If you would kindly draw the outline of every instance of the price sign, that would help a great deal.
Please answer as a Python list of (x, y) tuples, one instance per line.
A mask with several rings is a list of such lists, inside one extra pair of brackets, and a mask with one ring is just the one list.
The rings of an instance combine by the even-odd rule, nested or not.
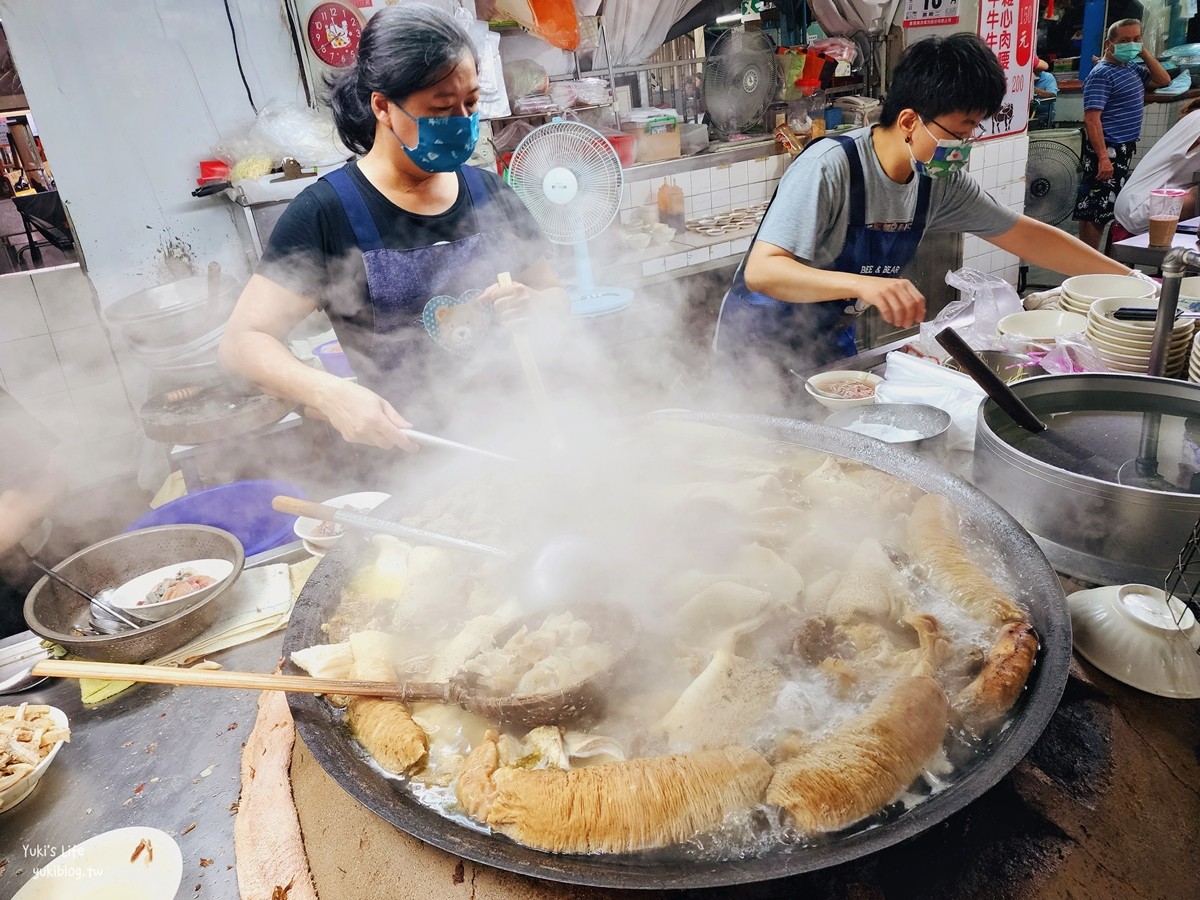
[(981, 0), (978, 32), (989, 48), (996, 54), (1005, 75), (1007, 91), (1001, 108), (993, 118), (982, 123), (985, 138), (1017, 134), (1026, 130), (1029, 114), (1035, 32), (1036, 6), (1033, 0)]
[(905, 10), (903, 24), (905, 28), (938, 26), (955, 24), (959, 23), (958, 0), (905, 0)]

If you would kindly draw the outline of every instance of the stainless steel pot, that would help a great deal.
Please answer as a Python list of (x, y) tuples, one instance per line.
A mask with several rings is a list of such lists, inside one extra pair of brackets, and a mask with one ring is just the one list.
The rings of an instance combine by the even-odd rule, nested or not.
[[(759, 855), (742, 859), (700, 860), (680, 847), (634, 854), (558, 855), (538, 851), (449, 819), (420, 804), (399, 781), (384, 776), (356, 749), (339, 717), (318, 697), (291, 693), (289, 701), (298, 732), (318, 763), (354, 798), (399, 829), (450, 853), (495, 867), (560, 882), (619, 888), (665, 889), (710, 887), (775, 879), (842, 863), (883, 849), (926, 830), (978, 798), (1017, 764), (1038, 738), (1056, 708), (1066, 682), (1071, 653), (1070, 622), (1060, 582), (1036, 544), (1011, 516), (974, 487), (912, 454), (867, 437), (829, 427), (791, 420), (756, 416), (678, 414), (686, 418), (773, 435), (782, 440), (866, 463), (928, 491), (943, 494), (962, 511), (970, 528), (994, 548), (997, 561), (1019, 587), (1041, 641), (1038, 661), (1008, 725), (985, 754), (955, 774), (953, 783), (915, 807), (880, 821), (874, 819), (821, 840), (796, 846), (776, 845)], [(364, 562), (361, 543), (348, 535), (321, 561), (299, 597), (284, 640), (283, 655), (329, 640), (322, 628), (339, 604), (344, 586)], [(379, 510), (383, 517), (400, 513), (401, 503), (394, 499)], [(290, 661), (286, 670), (300, 672)]]
[[(1186, 418), (1200, 415), (1200, 386), (1178, 380), (1114, 374), (1082, 374), (1030, 379), (1011, 385), (1013, 391), (1054, 431), (1063, 413), (1090, 411), (1097, 415), (1091, 447), (1114, 469), (1111, 480), (1076, 473), (1029, 454), (1025, 435), (990, 399), (981, 406), (977, 422), (972, 480), (1030, 531), (1058, 571), (1094, 584), (1161, 583), (1176, 561), (1177, 555), (1200, 516), (1200, 495), (1187, 492), (1186, 470), (1196, 463)], [(1119, 483), (1115, 471), (1138, 457), (1142, 415), (1158, 413), (1166, 417), (1158, 437), (1158, 470), (1182, 484), (1179, 490), (1169, 491)], [(1106, 413), (1124, 414), (1124, 428), (1098, 427)]]

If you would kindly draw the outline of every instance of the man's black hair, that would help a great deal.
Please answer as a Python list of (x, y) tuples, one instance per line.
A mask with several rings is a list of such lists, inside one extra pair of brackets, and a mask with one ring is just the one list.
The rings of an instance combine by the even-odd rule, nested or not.
[(1006, 78), (996, 56), (978, 36), (964, 32), (942, 37), (926, 38), (911, 46), (902, 54), (893, 74), (890, 88), (882, 107), (880, 122), (884, 127), (894, 125), (900, 112), (908, 107), (915, 110), (925, 122), (952, 113), (982, 113), (985, 118), (993, 115), (1000, 107), (1006, 92)]

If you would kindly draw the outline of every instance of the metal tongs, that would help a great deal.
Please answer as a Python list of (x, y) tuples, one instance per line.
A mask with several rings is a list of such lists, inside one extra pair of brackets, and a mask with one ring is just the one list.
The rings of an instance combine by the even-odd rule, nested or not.
[[(1120, 307), (1112, 313), (1113, 319), (1131, 321), (1155, 321), (1157, 317), (1157, 308), (1149, 307)], [(1200, 311), (1190, 311), (1176, 310), (1175, 319), (1200, 318)]]

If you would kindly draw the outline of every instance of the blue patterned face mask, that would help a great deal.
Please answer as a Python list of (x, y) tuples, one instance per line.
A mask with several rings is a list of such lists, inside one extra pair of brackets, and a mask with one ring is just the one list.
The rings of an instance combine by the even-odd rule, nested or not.
[(418, 141), (415, 147), (407, 147), (392, 130), (393, 135), (401, 145), (410, 159), (421, 169), (428, 172), (446, 172), (455, 171), (467, 162), (473, 152), (479, 137), (479, 111), (468, 116), (414, 117), (397, 104), (397, 108), (418, 125)]

